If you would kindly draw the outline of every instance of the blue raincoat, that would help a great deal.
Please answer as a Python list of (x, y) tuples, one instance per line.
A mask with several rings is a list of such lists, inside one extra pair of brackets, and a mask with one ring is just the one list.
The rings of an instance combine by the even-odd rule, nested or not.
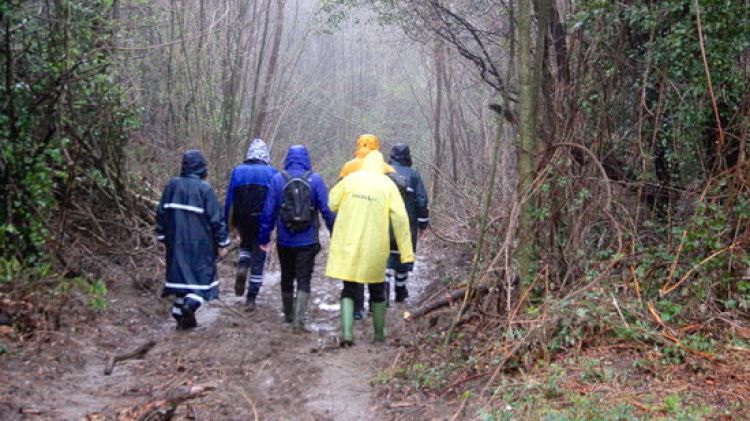
[(213, 189), (204, 179), (207, 173), (206, 162), (200, 151), (192, 150), (184, 153), (181, 175), (170, 180), (163, 193), (157, 209), (156, 226), (157, 239), (166, 245), (166, 282), (162, 295), (190, 296), (199, 301), (218, 298), (218, 281), (216, 277), (216, 262), (218, 248), (229, 246), (228, 231), (223, 219), (222, 211)]
[[(277, 238), (277, 244), (286, 247), (300, 247), (319, 243), (318, 237), (319, 225), (319, 220), (316, 216), (312, 225), (305, 231), (297, 233), (290, 232), (279, 216), (279, 211), (283, 198), (283, 188), (287, 181), (283, 174), (279, 172), (271, 180), (269, 190), (267, 194), (262, 217), (260, 234), (258, 240), (260, 244), (266, 244), (270, 241), (270, 237), (275, 225), (278, 229)], [(319, 174), (311, 172), (307, 180), (311, 187), (314, 207), (322, 215), (329, 232), (333, 229), (335, 214), (328, 208), (328, 190), (323, 179)], [(312, 168), (306, 147), (301, 145), (289, 147), (283, 169), (292, 177), (299, 177)]]

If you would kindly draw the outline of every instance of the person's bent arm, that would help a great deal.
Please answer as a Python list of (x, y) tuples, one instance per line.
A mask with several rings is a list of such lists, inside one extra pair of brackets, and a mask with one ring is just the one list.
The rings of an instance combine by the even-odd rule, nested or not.
[(316, 174), (314, 179), (314, 195), (315, 207), (320, 211), (329, 232), (332, 232), (333, 226), (335, 219), (335, 214), (330, 209), (328, 205), (328, 190), (322, 177)]
[(328, 205), (329, 209), (333, 212), (337, 212), (340, 206), (343, 199), (344, 193), (345, 187), (344, 189), (345, 182), (341, 181), (334, 186), (329, 193), (328, 198)]
[(278, 173), (272, 179), (268, 190), (266, 194), (263, 210), (261, 217), (260, 231), (258, 237), (258, 242), (262, 250), (266, 252), (270, 251), (270, 237), (274, 227), (277, 217), (279, 204), (279, 196), (282, 187), (279, 184), (278, 180), (280, 176)]
[(205, 194), (205, 208), (216, 246), (219, 250), (220, 257), (226, 255), (226, 249), (230, 243), (227, 227), (224, 221), (220, 206), (213, 189), (209, 188)]
[(156, 216), (156, 224), (155, 229), (156, 235), (156, 239), (160, 242), (164, 243), (166, 239), (167, 216), (164, 208), (164, 204), (167, 193), (169, 186), (167, 186), (162, 194), (160, 201), (157, 207)]
[(224, 218), (225, 222), (228, 227), (230, 223), (230, 219), (233, 203), (234, 195), (234, 191), (235, 171), (233, 170), (230, 176), (230, 180), (227, 189), (225, 200), (224, 213)]
[(395, 185), (390, 184), (388, 189), (389, 195), (389, 213), (391, 224), (400, 254), (400, 259), (401, 263), (410, 263), (414, 262), (414, 253), (411, 239), (411, 235), (408, 216), (403, 200)]
[(415, 175), (416, 183), (415, 189), (417, 218), (419, 230), (423, 231), (427, 229), (430, 220), (429, 215), (428, 197), (427, 192), (422, 180), (419, 172), (415, 170)]

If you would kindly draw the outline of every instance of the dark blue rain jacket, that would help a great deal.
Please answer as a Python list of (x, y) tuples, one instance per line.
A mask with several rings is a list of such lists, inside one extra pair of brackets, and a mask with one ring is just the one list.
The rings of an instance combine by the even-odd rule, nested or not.
[[(279, 245), (287, 247), (300, 247), (318, 243), (319, 219), (316, 217), (308, 230), (298, 233), (290, 232), (279, 216), (279, 210), (284, 196), (283, 189), (287, 181), (281, 172), (273, 176), (267, 195), (261, 220), (261, 228), (258, 240), (260, 244), (266, 244), (270, 241), (270, 237), (275, 225), (278, 229), (277, 240)], [(322, 215), (329, 232), (332, 231), (335, 215), (328, 207), (328, 189), (322, 177), (318, 174), (313, 172), (309, 176), (307, 180), (311, 187), (315, 210)], [(285, 161), (284, 169), (292, 178), (301, 176), (306, 172), (312, 170), (306, 146), (298, 145), (289, 147)]]
[(231, 175), (225, 202), (224, 217), (227, 223), (243, 232), (249, 232), (253, 231), (257, 233), (270, 180), (277, 172), (275, 168), (259, 160), (249, 160), (234, 168)]
[[(402, 143), (398, 143), (391, 149), (389, 162), (400, 176), (405, 180), (405, 190), (402, 195), (409, 219), (413, 247), (416, 252), (417, 238), (417, 228), (422, 229), (426, 229), (429, 223), (429, 209), (428, 196), (420, 174), (418, 170), (412, 168), (412, 161), (409, 146)], [(391, 232), (391, 250), (394, 251), (398, 250), (393, 236)]]
[(181, 175), (170, 180), (163, 193), (157, 209), (156, 226), (157, 239), (166, 245), (166, 280), (163, 296), (171, 295), (184, 296), (190, 294), (192, 298), (210, 300), (218, 297), (218, 282), (216, 278), (216, 262), (218, 249), (229, 245), (228, 233), (219, 203), (211, 186), (203, 179), (206, 174), (206, 163), (200, 151), (189, 151), (184, 154)]

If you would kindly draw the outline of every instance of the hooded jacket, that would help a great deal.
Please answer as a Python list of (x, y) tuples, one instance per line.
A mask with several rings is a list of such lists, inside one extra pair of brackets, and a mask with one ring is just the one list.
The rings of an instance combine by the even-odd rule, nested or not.
[[(284, 187), (288, 181), (280, 171), (272, 177), (263, 210), (260, 233), (258, 238), (259, 244), (267, 244), (270, 240), (270, 236), (275, 226), (278, 230), (277, 237), (277, 243), (282, 246), (289, 247), (300, 247), (319, 243), (318, 237), (319, 225), (319, 220), (316, 215), (314, 222), (306, 231), (297, 233), (290, 232), (281, 219), (279, 213), (284, 194)], [(328, 190), (322, 177), (318, 174), (313, 172), (306, 146), (297, 145), (289, 147), (283, 169), (292, 177), (299, 177), (310, 171), (307, 181), (312, 189), (312, 198), (315, 210), (321, 214), (329, 231), (333, 229), (335, 215), (328, 207)]]
[(268, 149), (264, 141), (260, 139), (255, 139), (248, 148), (245, 161), (233, 169), (227, 190), (224, 209), (224, 218), (227, 223), (243, 232), (252, 232), (257, 235), (266, 195), (271, 178), (277, 173), (276, 169), (269, 165), (270, 159)]
[(202, 179), (207, 175), (206, 162), (200, 151), (192, 150), (184, 153), (181, 175), (170, 180), (163, 193), (157, 209), (156, 224), (157, 239), (166, 245), (166, 280), (163, 296), (174, 294), (181, 296), (192, 294), (196, 297), (208, 300), (218, 297), (218, 282), (216, 278), (216, 261), (218, 248), (229, 246), (228, 232), (223, 220), (220, 206), (213, 190), (209, 184)]
[[(369, 134), (365, 134), (360, 136), (357, 140), (355, 155), (355, 158), (347, 162), (342, 168), (338, 177), (342, 178), (352, 173), (361, 169), (362, 165), (362, 160), (372, 151), (378, 151), (380, 147), (380, 142), (377, 136)], [(395, 172), (394, 168), (384, 162), (382, 172), (385, 173), (391, 173)]]
[(402, 263), (414, 262), (414, 257), (408, 220), (403, 201), (397, 187), (382, 171), (384, 162), (381, 152), (371, 151), (363, 160), (361, 170), (353, 173), (341, 180), (330, 192), (329, 201), (332, 210), (338, 213), (329, 248), (329, 256), (326, 268), (326, 275), (332, 278), (361, 283), (378, 283), (384, 281), (383, 275), (390, 250), (389, 243), (389, 218), (392, 224)]
[[(392, 148), (390, 154), (390, 163), (399, 175), (403, 178), (405, 186), (405, 191), (402, 195), (407, 213), (409, 217), (410, 230), (412, 237), (412, 244), (415, 250), (417, 241), (417, 227), (420, 229), (426, 229), (429, 223), (429, 219), (428, 196), (420, 174), (416, 169), (412, 168), (412, 161), (409, 146), (403, 143), (397, 143)], [(395, 240), (392, 235), (391, 242), (391, 250), (397, 250)]]

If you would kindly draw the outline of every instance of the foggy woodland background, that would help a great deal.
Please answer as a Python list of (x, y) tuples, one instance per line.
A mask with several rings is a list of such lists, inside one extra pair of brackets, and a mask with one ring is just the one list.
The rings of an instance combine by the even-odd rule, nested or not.
[[(121, 79), (132, 105), (139, 107), (142, 124), (135, 137), (131, 171), (139, 172), (143, 163), (162, 163), (164, 171), (152, 173), (154, 186), (174, 172), (182, 149), (196, 147), (208, 153), (213, 182), (222, 187), (229, 170), (243, 159), (249, 140), (258, 137), (268, 140), (275, 163), (280, 164), (288, 146), (300, 143), (309, 146), (315, 167), (334, 182), (341, 165), (353, 156), (355, 140), (360, 133), (374, 133), (381, 138), (385, 154), (393, 143), (405, 142), (411, 145), (417, 164), (436, 187), (472, 180), (474, 185), (488, 169), (495, 126), (488, 104), (492, 101), (491, 90), (478, 79), (471, 65), (456, 57), (450, 57), (432, 34), (409, 38), (398, 26), (383, 26), (374, 12), (354, 9), (338, 20), (323, 12), (318, 1), (211, 2), (187, 1), (120, 5), (116, 54), (122, 66)], [(433, 213), (439, 220), (444, 212)]]

